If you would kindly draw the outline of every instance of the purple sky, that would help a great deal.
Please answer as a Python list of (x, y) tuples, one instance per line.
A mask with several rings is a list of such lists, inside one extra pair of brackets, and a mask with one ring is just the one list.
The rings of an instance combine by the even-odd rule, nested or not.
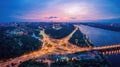
[(69, 21), (85, 21), (94, 20), (107, 19), (120, 18), (120, 0), (0, 0), (0, 22), (10, 22), (17, 21), (15, 22), (26, 21), (46, 21), (55, 21), (59, 22), (60, 21), (64, 22)]

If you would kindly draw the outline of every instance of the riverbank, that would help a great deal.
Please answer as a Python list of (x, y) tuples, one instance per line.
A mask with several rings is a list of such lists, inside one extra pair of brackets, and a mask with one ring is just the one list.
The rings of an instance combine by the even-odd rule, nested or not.
[[(88, 36), (89, 36), (89, 39), (93, 42), (94, 46), (102, 46), (107, 45), (105, 46), (110, 45), (119, 44), (120, 42), (120, 34), (119, 36), (120, 32), (118, 32), (107, 30), (94, 27), (92, 27), (84, 25), (80, 25), (81, 31)], [(116, 54), (118, 55), (105, 55), (110, 62), (111, 66), (112, 67), (119, 67), (119, 63), (117, 62), (120, 62), (119, 60), (120, 56), (120, 54)]]

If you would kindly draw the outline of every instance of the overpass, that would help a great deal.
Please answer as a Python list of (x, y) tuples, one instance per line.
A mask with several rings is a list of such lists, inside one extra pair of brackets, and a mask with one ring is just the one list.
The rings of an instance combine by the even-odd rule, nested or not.
[(63, 55), (76, 53), (77, 52), (84, 52), (95, 51), (99, 51), (101, 55), (102, 54), (111, 54), (120, 53), (120, 49), (118, 48), (120, 48), (120, 44), (116, 45), (107, 46), (91, 47), (79, 47), (73, 44), (69, 43), (69, 41), (68, 41), (72, 36), (79, 28), (80, 27), (76, 26), (75, 27), (74, 31), (70, 33), (67, 37), (60, 39), (55, 39), (51, 38), (46, 34), (44, 28), (41, 32), (42, 36), (43, 34), (43, 38), (42, 40), (43, 44), (42, 48), (36, 51), (34, 51), (30, 53), (25, 54), (19, 57), (14, 58), (10, 60), (4, 61), (6, 62), (1, 62), (0, 65), (2, 67), (7, 67), (5, 66), (13, 67), (14, 64), (14, 67), (18, 67), (19, 64), (30, 59), (34, 59), (42, 57), (47, 55), (54, 54), (63, 54)]

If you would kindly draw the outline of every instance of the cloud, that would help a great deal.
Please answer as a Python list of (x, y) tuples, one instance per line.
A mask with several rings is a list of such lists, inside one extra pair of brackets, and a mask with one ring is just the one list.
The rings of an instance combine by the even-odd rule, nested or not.
[(45, 18), (49, 19), (54, 19), (59, 17), (56, 16), (50, 16)]
[[(120, 0), (18, 0), (20, 1), (14, 0), (0, 0), (0, 22), (6, 21), (6, 22), (19, 20), (24, 19), (28, 20), (29, 21), (33, 20), (36, 21), (36, 20), (43, 21), (55, 20), (58, 21), (75, 20), (92, 20), (99, 19), (103, 18), (101, 19), (112, 17), (119, 17), (120, 15), (120, 7), (119, 9), (120, 5)], [(80, 8), (75, 8), (78, 7)]]
[(77, 19), (77, 17), (70, 17), (70, 19)]

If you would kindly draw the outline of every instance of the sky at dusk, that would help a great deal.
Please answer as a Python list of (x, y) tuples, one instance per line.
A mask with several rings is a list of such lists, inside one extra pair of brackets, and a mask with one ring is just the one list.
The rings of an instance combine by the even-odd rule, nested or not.
[(54, 21), (58, 22), (75, 21), (85, 21), (94, 20), (107, 19), (120, 18), (120, 0), (0, 0), (0, 22), (12, 22), (35, 21), (45, 22)]

